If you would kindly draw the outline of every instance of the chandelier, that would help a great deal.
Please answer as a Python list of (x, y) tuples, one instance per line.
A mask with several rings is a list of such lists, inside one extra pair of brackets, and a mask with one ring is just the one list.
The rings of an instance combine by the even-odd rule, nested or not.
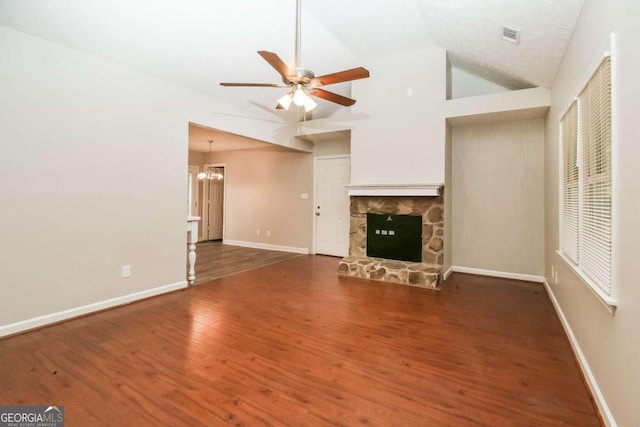
[[(224, 176), (222, 172), (222, 168), (213, 167), (209, 167), (207, 171), (200, 172), (195, 176), (200, 180), (223, 180)], [(212, 146), (213, 140), (208, 140), (210, 146), (209, 150), (210, 155), (212, 151)]]

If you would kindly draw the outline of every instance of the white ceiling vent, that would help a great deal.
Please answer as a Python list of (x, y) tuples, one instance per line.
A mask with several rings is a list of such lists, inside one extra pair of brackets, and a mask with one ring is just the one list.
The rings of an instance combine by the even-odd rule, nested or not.
[(520, 32), (520, 30), (514, 29), (509, 27), (503, 26), (502, 29), (502, 38), (507, 41), (517, 44), (519, 44)]

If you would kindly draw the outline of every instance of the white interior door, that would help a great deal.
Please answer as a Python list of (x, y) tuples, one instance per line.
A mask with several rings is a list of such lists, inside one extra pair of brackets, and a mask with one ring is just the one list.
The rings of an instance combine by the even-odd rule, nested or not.
[[(224, 218), (225, 172), (225, 165), (203, 165), (203, 172), (207, 173), (207, 177), (202, 180), (203, 188), (203, 201), (202, 220), (201, 224), (203, 240), (219, 240), (224, 238)], [(222, 179), (209, 179), (210, 176), (216, 176), (221, 175)]]
[[(209, 181), (209, 207), (208, 230), (208, 240), (219, 240), (223, 238), (224, 187), (224, 180), (213, 179)], [(224, 168), (220, 167), (214, 167), (215, 173), (220, 173), (224, 174)]]
[(208, 240), (217, 240), (222, 239), (223, 235), (222, 230), (223, 232), (223, 184), (220, 182), (213, 182), (211, 185), (211, 199), (210, 204), (211, 208), (209, 211), (210, 218), (209, 219)]
[(350, 157), (346, 156), (339, 157), (319, 157), (315, 159), (315, 253), (343, 257), (348, 255), (349, 245), (349, 230), (350, 216), (348, 191), (345, 186), (350, 183)]

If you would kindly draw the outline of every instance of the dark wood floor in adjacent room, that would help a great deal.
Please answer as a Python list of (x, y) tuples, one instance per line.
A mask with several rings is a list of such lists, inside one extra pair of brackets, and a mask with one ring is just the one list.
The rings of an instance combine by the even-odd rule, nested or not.
[(269, 265), (301, 256), (301, 254), (286, 252), (252, 248), (243, 247), (223, 244), (222, 241), (204, 241), (197, 244), (196, 254), (197, 254), (195, 267), (196, 275), (196, 284), (204, 283), (212, 280)]
[(0, 405), (65, 405), (66, 426), (172, 426), (259, 425), (322, 426), (457, 426), (474, 425), (497, 426), (596, 426), (600, 424), (567, 340), (543, 286), (538, 284), (455, 274), (437, 291), (336, 276), (337, 258), (319, 256), (303, 256), (155, 298), (9, 338), (0, 341)]

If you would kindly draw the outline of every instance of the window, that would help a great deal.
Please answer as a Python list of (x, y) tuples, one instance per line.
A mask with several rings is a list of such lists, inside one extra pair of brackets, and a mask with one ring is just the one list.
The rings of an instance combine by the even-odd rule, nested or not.
[(607, 303), (613, 304), (612, 287), (612, 170), (611, 163), (612, 133), (611, 56), (606, 54), (577, 97), (560, 120), (560, 130), (562, 163), (561, 184), (560, 253), (596, 293)]

